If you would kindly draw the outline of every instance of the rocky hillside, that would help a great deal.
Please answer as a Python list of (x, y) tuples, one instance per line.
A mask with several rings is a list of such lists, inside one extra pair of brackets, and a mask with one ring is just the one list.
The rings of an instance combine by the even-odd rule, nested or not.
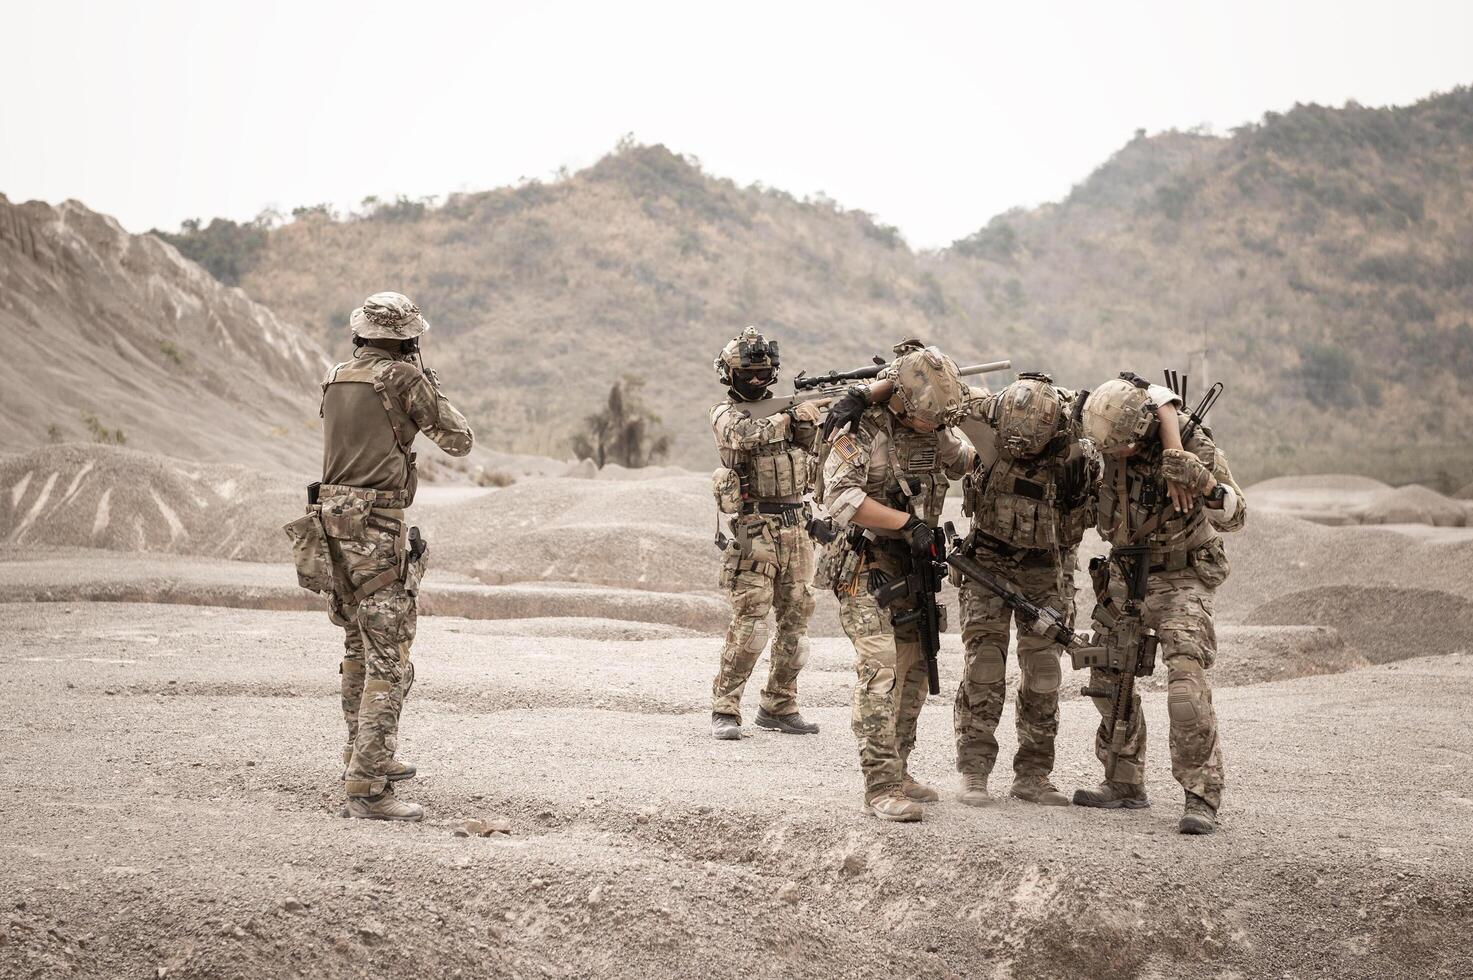
[(1473, 92), (1460, 90), (1399, 109), (1299, 107), (1223, 138), (1175, 132), (1135, 139), (1058, 204), (1006, 214), (940, 254), (914, 253), (894, 231), (861, 212), (713, 177), (666, 148), (626, 145), (585, 171), (551, 182), (452, 197), (436, 208), (420, 202), (373, 203), (347, 218), (309, 207), (279, 228), (218, 222), (173, 239), (336, 351), (345, 347), (346, 314), (368, 291), (398, 287), (416, 297), (436, 326), (429, 352), (482, 430), (506, 449), (562, 456), (572, 429), (622, 373), (642, 374), (674, 438), (673, 460), (690, 466), (710, 463), (704, 411), (720, 394), (709, 364), (714, 353), (743, 323), (758, 322), (784, 342), (786, 372), (857, 366), (901, 337), (924, 335), (966, 360), (1010, 355), (1021, 369), (1049, 368), (1065, 383), (1088, 386), (1126, 367), (1155, 376), (1165, 365), (1198, 373), (1203, 348), (1212, 375), (1230, 386), (1215, 419), (1244, 481), (1290, 471), (1350, 471), (1452, 491), (1473, 477), (1473, 450), (1462, 436), (1473, 422), (1473, 200)]
[(1067, 368), (1100, 370), (1108, 359), (1156, 370), (1163, 365), (1197, 368), (1205, 348), (1211, 372), (1230, 386), (1220, 414), (1236, 442), (1252, 450), (1254, 473), (1333, 470), (1337, 461), (1397, 484), (1420, 480), (1453, 492), (1473, 468), (1467, 433), (1473, 420), (1473, 126), (1473, 91), (1463, 89), (1399, 109), (1298, 107), (1222, 138), (1176, 133), (1134, 140), (1058, 205), (1000, 216), (948, 251), (946, 283), (1027, 349), (1046, 350)]
[(319, 456), (315, 391), (327, 361), (320, 348), (301, 331), (237, 289), (228, 288), (156, 237), (128, 235), (114, 220), (72, 201), (54, 207), (38, 202), (15, 205), (0, 194), (0, 333), (7, 349), (0, 361), (0, 405), (7, 423), (0, 432), (0, 450), (28, 450), (40, 444), (79, 441), (119, 444), (199, 460), (238, 462), (265, 468), (309, 468)]

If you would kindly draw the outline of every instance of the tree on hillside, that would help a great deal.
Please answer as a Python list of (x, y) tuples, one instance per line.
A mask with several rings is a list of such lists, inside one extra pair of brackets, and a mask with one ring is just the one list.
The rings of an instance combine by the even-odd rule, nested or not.
[(642, 379), (627, 376), (612, 386), (605, 408), (585, 417), (585, 430), (572, 437), (572, 449), (579, 459), (591, 459), (601, 468), (610, 461), (632, 469), (650, 465), (666, 457), (670, 447), (670, 437), (659, 428), (660, 419), (645, 407), (637, 391), (643, 384)]
[(237, 285), (267, 243), (272, 217), (267, 211), (253, 220), (243, 223), (217, 217), (204, 226), (199, 219), (184, 220), (177, 234), (154, 229), (151, 233), (174, 246), (186, 257), (200, 264), (218, 280), (227, 285)]

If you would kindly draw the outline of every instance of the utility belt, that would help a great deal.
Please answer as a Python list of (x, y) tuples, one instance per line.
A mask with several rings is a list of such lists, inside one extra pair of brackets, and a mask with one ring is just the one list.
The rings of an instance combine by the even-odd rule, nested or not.
[(1198, 564), (1197, 551), (1177, 551), (1168, 553), (1162, 556), (1160, 561), (1152, 563), (1149, 567), (1150, 574), (1159, 574), (1179, 571), (1194, 567)]
[(403, 510), (410, 505), (409, 490), (384, 491), (351, 486), (315, 483), (308, 486), (308, 505), (316, 505), (320, 499), (337, 495), (349, 495), (367, 499), (373, 508), (384, 510)]
[(742, 516), (758, 515), (778, 517), (783, 527), (792, 527), (804, 524), (807, 511), (806, 505), (801, 502), (744, 502), (740, 511)]
[(974, 557), (980, 552), (986, 552), (1020, 564), (1052, 562), (1056, 553), (1050, 549), (1022, 548), (1011, 545), (1005, 541), (980, 529), (974, 527), (962, 542), (962, 548), (968, 556)]
[[(329, 594), (345, 605), (355, 605), (392, 583), (403, 583), (406, 593), (415, 594), (427, 566), (428, 545), (418, 528), (406, 525), (402, 506), (376, 506), (404, 499), (404, 493), (334, 485), (309, 485), (307, 514), (283, 527), (291, 542), (300, 586), (314, 592)], [(339, 544), (341, 540), (360, 540), (370, 528), (393, 536), (396, 564), (355, 587), (349, 579)]]

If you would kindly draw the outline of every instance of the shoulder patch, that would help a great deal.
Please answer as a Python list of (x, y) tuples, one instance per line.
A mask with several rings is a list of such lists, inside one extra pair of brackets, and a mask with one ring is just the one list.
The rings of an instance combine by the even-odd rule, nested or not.
[(861, 449), (857, 439), (850, 433), (845, 432), (832, 445), (832, 451), (843, 463), (848, 464), (854, 462), (861, 454)]

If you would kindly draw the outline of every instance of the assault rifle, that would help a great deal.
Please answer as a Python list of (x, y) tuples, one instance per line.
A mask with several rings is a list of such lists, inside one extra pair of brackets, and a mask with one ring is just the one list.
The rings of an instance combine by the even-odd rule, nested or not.
[[(1096, 645), (1071, 649), (1074, 669), (1096, 668), (1113, 675), (1114, 685), (1101, 687), (1085, 686), (1081, 691), (1082, 696), (1110, 700), (1110, 709), (1104, 723), (1108, 752), (1105, 777), (1113, 781), (1119, 756), (1124, 750), (1135, 711), (1135, 679), (1153, 674), (1158, 644), (1157, 633), (1143, 624), (1141, 604), (1146, 596), (1150, 557), (1148, 545), (1144, 543), (1114, 547), (1108, 557), (1096, 557), (1090, 561), (1090, 573), (1094, 580), (1098, 602), (1093, 616), (1101, 628), (1096, 632)], [(1107, 589), (1111, 565), (1118, 566), (1127, 586), (1124, 606), (1117, 608)]]
[(940, 694), (938, 659), (943, 612), (935, 599), (945, 583), (946, 539), (941, 529), (936, 529), (930, 555), (916, 556), (907, 546), (902, 574), (888, 579), (872, 590), (877, 603), (882, 608), (909, 599), (913, 608), (893, 614), (892, 622), (895, 627), (917, 624), (927, 669), (928, 689), (930, 694)]
[(1065, 648), (1087, 647), (1089, 642), (1085, 635), (1072, 629), (1064, 615), (1050, 607), (1036, 605), (1009, 583), (992, 575), (960, 546), (961, 539), (952, 523), (948, 521), (944, 527), (951, 546), (945, 562), (965, 577), (988, 589), (1014, 611), (1020, 626)]
[[(875, 356), (873, 365), (845, 372), (831, 371), (826, 374), (809, 376), (801, 372), (794, 380), (794, 393), (789, 396), (776, 397), (746, 404), (741, 407), (753, 418), (764, 418), (786, 410), (802, 402), (816, 402), (821, 408), (843, 393), (851, 383), (872, 380), (891, 362)], [(1000, 360), (959, 368), (959, 375), (965, 377), (1010, 370), (1012, 365), (1010, 360)]]

